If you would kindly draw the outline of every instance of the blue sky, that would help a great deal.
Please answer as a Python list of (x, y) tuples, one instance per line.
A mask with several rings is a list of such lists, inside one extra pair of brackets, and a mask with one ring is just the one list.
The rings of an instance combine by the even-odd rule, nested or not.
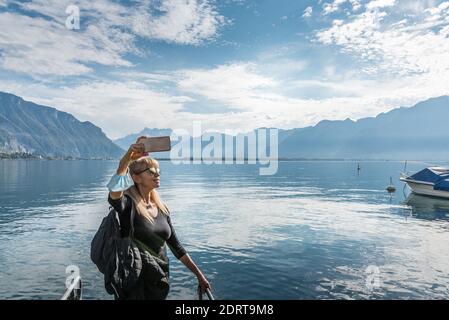
[[(323, 119), (357, 119), (378, 114), (399, 106), (410, 106), (419, 101), (449, 93), (449, 1), (416, 0), (339, 0), (305, 1), (190, 0), (80, 1), (48, 0), (12, 1), (0, 0), (0, 89), (71, 113), (81, 120), (88, 120), (100, 126), (110, 138), (117, 138), (146, 127), (162, 128), (166, 127), (191, 129), (193, 121), (201, 121), (204, 129), (233, 133), (263, 126), (289, 128), (313, 125)], [(70, 14), (65, 11), (70, 4), (79, 8), (80, 29), (69, 30), (65, 25)]]

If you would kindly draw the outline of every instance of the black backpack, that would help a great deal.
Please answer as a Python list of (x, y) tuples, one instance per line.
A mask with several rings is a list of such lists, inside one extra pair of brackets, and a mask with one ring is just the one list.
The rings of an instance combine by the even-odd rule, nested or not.
[(131, 291), (136, 285), (142, 271), (142, 260), (140, 251), (133, 239), (134, 229), (133, 224), (135, 213), (134, 207), (131, 212), (130, 234), (126, 237), (121, 237), (120, 220), (118, 214), (115, 209), (111, 208), (109, 213), (103, 220), (91, 243), (91, 259), (98, 268), (100, 272), (104, 274), (104, 278), (106, 291), (110, 294), (114, 294), (117, 299), (126, 297), (126, 293)]

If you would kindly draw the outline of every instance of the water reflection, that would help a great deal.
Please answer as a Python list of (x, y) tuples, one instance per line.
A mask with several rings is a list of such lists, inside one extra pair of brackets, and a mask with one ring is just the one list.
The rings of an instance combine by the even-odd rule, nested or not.
[[(182, 243), (213, 284), (215, 297), (222, 299), (369, 299), (449, 298), (449, 269), (448, 228), (449, 201), (412, 196), (405, 201), (400, 191), (390, 195), (384, 190), (391, 176), (396, 178), (403, 165), (399, 162), (366, 162), (357, 175), (355, 162), (281, 162), (277, 174), (271, 177), (259, 176), (257, 166), (239, 166), (173, 165), (168, 162), (160, 162), (162, 172), (160, 194), (171, 209), (173, 222)], [(84, 280), (86, 299), (111, 299), (104, 290), (102, 277), (89, 258), (90, 242), (102, 218), (108, 211), (106, 182), (115, 169), (117, 163), (105, 161), (0, 161), (0, 223), (0, 264), (2, 268), (0, 279), (0, 298), (26, 298), (41, 299), (56, 298), (64, 291), (65, 269), (70, 264), (79, 266)], [(196, 299), (196, 278), (170, 254), (172, 286), (169, 299)], [(375, 265), (380, 269), (381, 286), (373, 291), (366, 287), (366, 268)]]
[(442, 220), (449, 221), (449, 199), (445, 199), (434, 197), (418, 195), (418, 194), (411, 193), (403, 203), (410, 207), (410, 214), (414, 217), (419, 219), (432, 220)]

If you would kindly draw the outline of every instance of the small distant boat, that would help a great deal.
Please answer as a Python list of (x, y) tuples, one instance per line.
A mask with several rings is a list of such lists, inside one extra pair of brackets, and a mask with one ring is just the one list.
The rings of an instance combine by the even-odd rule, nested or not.
[(386, 190), (390, 193), (392, 193), (396, 191), (396, 189), (392, 181), (392, 177), (390, 177), (390, 183), (387, 187)]
[(449, 167), (429, 167), (411, 175), (404, 173), (401, 174), (400, 180), (407, 183), (408, 185), (414, 193), (421, 195), (431, 196), (445, 198), (449, 199)]

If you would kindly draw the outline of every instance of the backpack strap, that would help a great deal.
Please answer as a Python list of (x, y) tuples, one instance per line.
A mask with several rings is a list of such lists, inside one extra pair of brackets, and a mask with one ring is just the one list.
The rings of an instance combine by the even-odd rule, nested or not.
[(133, 238), (134, 238), (134, 228), (135, 210), (134, 202), (131, 198), (131, 205), (130, 222), (130, 237)]

